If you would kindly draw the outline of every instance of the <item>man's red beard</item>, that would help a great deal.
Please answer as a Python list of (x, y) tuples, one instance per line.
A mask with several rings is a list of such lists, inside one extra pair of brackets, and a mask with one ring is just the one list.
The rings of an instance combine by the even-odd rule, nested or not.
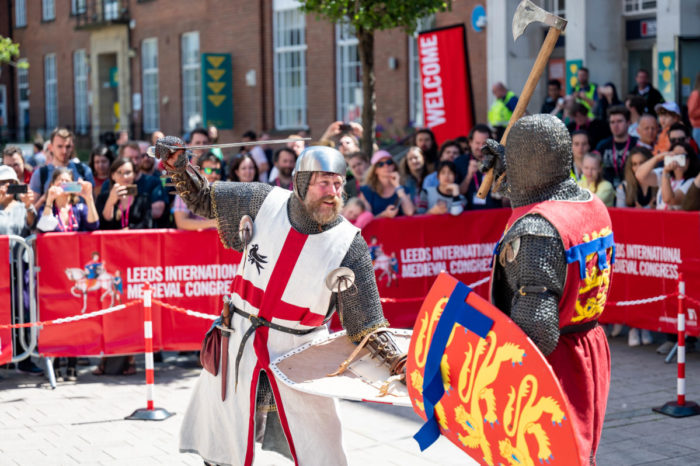
[[(337, 218), (341, 211), (344, 202), (341, 198), (334, 196), (326, 196), (315, 201), (307, 199), (304, 200), (304, 205), (308, 213), (315, 221), (321, 225), (329, 223)], [(333, 205), (331, 210), (322, 211), (321, 207), (331, 207), (324, 203), (332, 201)]]

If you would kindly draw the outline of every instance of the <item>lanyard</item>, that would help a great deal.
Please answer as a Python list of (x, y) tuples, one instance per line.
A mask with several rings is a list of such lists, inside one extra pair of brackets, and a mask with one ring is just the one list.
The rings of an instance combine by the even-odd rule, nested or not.
[[(618, 165), (617, 161), (617, 157), (616, 144), (614, 139), (612, 144), (613, 160), (613, 164), (616, 177), (619, 173)], [(622, 155), (622, 161), (621, 166), (624, 167), (625, 162), (630, 143), (630, 137), (628, 136)]]
[(61, 219), (60, 210), (54, 205), (54, 214), (58, 220), (58, 225), (59, 231), (64, 232), (71, 232), (78, 229), (78, 225), (74, 215), (73, 214), (73, 208), (71, 207), (68, 211), (68, 225), (64, 224)]
[[(275, 185), (278, 187), (282, 187), (281, 184), (280, 179), (278, 176), (275, 180)], [(290, 181), (289, 188), (286, 188), (293, 191), (293, 179)]]
[(130, 201), (126, 209), (122, 209), (120, 204), (119, 210), (121, 213), (121, 225), (122, 229), (128, 228), (129, 224), (129, 214), (131, 205)]
[(476, 174), (475, 172), (473, 175), (473, 179), (475, 186), (476, 192), (478, 192), (479, 191), (480, 183)]

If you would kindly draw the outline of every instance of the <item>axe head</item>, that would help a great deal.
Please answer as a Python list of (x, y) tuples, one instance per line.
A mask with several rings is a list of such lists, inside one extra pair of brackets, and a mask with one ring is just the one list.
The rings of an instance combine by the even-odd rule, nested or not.
[(536, 22), (541, 22), (557, 29), (563, 32), (566, 26), (567, 21), (559, 17), (548, 12), (535, 4), (530, 0), (522, 0), (519, 4), (513, 17), (512, 26), (513, 36), (515, 41), (523, 33), (529, 24)]

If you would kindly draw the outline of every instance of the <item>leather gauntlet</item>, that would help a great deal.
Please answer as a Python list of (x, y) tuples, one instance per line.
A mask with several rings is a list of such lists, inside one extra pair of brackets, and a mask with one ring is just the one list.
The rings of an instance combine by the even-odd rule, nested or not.
[(398, 375), (405, 373), (405, 366), (407, 358), (407, 354), (400, 351), (393, 338), (390, 332), (386, 331), (382, 331), (368, 335), (367, 347), (373, 356), (377, 358), (385, 364), (389, 366), (391, 375)]

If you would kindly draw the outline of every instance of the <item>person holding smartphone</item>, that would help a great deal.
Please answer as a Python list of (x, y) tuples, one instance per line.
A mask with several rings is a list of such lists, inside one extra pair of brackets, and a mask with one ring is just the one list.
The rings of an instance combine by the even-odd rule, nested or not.
[[(73, 172), (65, 167), (57, 167), (53, 172), (47, 193), (46, 200), (37, 228), (42, 232), (64, 232), (93, 231), (99, 228), (99, 218), (93, 197), (93, 188), (91, 183), (83, 180), (73, 182)], [(85, 200), (85, 204), (78, 202), (78, 195)]]
[[(26, 190), (27, 185), (20, 185), (16, 172), (12, 167), (3, 164), (0, 168), (0, 235), (9, 235), (28, 236), (36, 218), (36, 211), (33, 205), (34, 196), (32, 192)], [(12, 192), (23, 186), (25, 188), (23, 194), (16, 194)], [(19, 202), (15, 197), (19, 197)]]
[[(657, 210), (680, 210), (683, 201), (693, 182), (693, 178), (700, 172), (700, 162), (691, 147), (685, 143), (675, 143), (670, 151), (657, 154), (653, 157), (639, 166), (635, 174), (638, 181), (654, 187), (659, 187), (656, 206)], [(655, 168), (660, 162), (663, 162), (663, 168)]]
[(148, 193), (139, 192), (138, 185), (134, 184), (135, 176), (134, 165), (130, 159), (119, 157), (110, 168), (110, 175), (111, 186), (109, 191), (100, 193), (97, 199), (97, 207), (100, 217), (101, 229), (106, 230), (135, 229), (142, 229), (153, 228), (153, 220), (151, 212), (151, 202)]
[(398, 215), (413, 215), (415, 211), (414, 205), (406, 191), (404, 186), (400, 184), (400, 175), (390, 153), (381, 149), (373, 154), (371, 161), (371, 165), (368, 172), (366, 185), (360, 187), (360, 196), (369, 211), (377, 218), (392, 218)]
[[(73, 181), (73, 172), (66, 167), (56, 167), (52, 174), (46, 197), (46, 201), (37, 227), (42, 233), (57, 232), (64, 232), (95, 231), (99, 226), (99, 219), (93, 196), (93, 187), (91, 183), (83, 180)], [(66, 374), (65, 379), (60, 369), (63, 357), (55, 357), (53, 363), (55, 376), (57, 381), (77, 381), (77, 357), (66, 357)], [(84, 203), (78, 202), (78, 195), (84, 199)]]

